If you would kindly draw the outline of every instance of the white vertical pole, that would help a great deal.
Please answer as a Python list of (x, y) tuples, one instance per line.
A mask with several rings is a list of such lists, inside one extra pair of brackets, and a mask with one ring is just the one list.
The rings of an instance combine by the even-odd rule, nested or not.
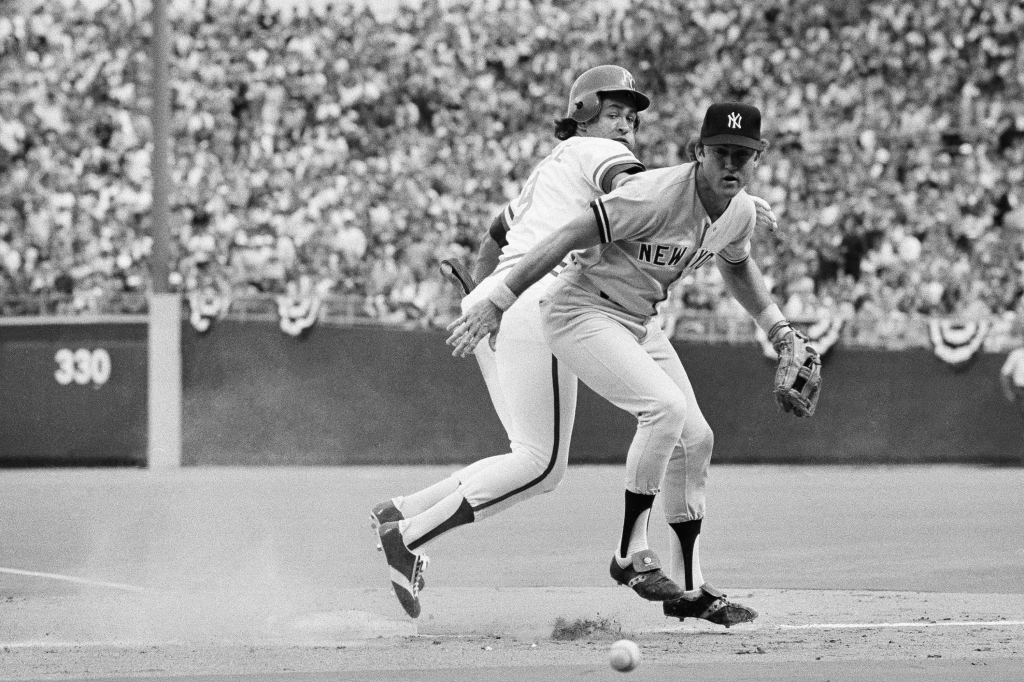
[(153, 151), (151, 161), (153, 184), (151, 236), (153, 240), (150, 269), (151, 285), (148, 340), (148, 464), (150, 468), (181, 466), (182, 405), (181, 336), (181, 302), (178, 294), (169, 292), (170, 256), (170, 232), (169, 199), (171, 184), (169, 168), (170, 103), (169, 86), (169, 39), (170, 27), (165, 0), (154, 0), (152, 7), (152, 89)]
[(167, 468), (180, 466), (182, 457), (182, 368), (181, 345), (181, 299), (176, 293), (151, 294), (150, 300), (148, 334), (148, 468)]

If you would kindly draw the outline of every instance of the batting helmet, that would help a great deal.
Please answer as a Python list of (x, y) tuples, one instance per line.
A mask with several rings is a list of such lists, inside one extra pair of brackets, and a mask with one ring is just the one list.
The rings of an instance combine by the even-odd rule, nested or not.
[(589, 69), (578, 77), (571, 87), (567, 112), (567, 116), (579, 122), (587, 122), (601, 112), (600, 93), (628, 93), (635, 101), (637, 111), (642, 111), (649, 107), (650, 99), (635, 88), (635, 81), (629, 71), (617, 65), (603, 65)]

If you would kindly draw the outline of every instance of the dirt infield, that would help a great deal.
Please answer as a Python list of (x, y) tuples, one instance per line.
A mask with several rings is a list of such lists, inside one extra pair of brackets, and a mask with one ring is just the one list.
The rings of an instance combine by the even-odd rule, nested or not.
[[(1024, 470), (960, 467), (712, 467), (709, 517), (702, 541), (706, 578), (762, 614), (754, 624), (726, 630), (701, 622), (667, 621), (658, 608), (611, 584), (605, 566), (617, 533), (622, 473), (618, 467), (572, 467), (559, 491), (428, 544), (432, 557), (420, 620), (407, 620), (386, 587), (386, 572), (366, 522), (367, 507), (380, 499), (431, 482), (451, 469), (358, 467), (349, 469), (281, 468), (249, 469), (0, 471), (0, 680), (129, 679), (242, 675), (251, 680), (445, 680), (486, 679), (618, 679), (605, 662), (609, 641), (626, 635), (641, 643), (644, 664), (627, 679), (678, 679), (681, 670), (694, 679), (884, 679), (883, 670), (913, 679), (1017, 679), (1024, 662), (1024, 517), (1018, 510)], [(551, 639), (554, 618), (604, 622), (607, 627), (570, 642)], [(652, 543), (657, 550), (666, 539), (652, 516)]]

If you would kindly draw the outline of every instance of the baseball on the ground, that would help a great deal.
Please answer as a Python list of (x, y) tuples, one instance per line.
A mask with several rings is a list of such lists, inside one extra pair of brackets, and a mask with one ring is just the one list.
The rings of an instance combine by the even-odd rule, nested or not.
[(614, 642), (610, 649), (610, 663), (613, 668), (622, 672), (628, 672), (636, 668), (640, 662), (640, 650), (638, 645), (634, 641), (624, 639)]

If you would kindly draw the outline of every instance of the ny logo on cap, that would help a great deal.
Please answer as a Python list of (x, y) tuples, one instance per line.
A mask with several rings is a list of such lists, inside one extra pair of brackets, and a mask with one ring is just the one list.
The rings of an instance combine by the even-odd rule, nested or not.
[(738, 113), (730, 113), (728, 116), (728, 128), (741, 128), (741, 115)]

